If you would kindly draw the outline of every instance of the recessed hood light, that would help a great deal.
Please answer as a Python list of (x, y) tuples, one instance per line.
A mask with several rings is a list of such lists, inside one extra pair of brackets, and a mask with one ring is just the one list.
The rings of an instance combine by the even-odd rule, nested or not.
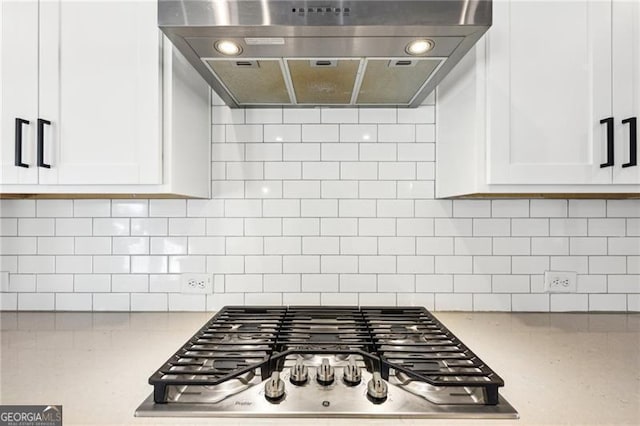
[(405, 50), (408, 54), (413, 55), (421, 55), (427, 52), (432, 49), (433, 49), (434, 45), (434, 41), (427, 39), (421, 39), (419, 40), (414, 40), (408, 44)]
[(220, 40), (215, 43), (215, 49), (221, 53), (228, 56), (237, 56), (242, 52), (242, 48), (236, 43), (232, 41), (226, 40)]

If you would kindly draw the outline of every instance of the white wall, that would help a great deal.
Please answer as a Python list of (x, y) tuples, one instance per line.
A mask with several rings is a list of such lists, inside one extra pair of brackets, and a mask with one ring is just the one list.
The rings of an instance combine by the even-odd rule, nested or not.
[[(214, 200), (5, 200), (1, 202), (1, 309), (10, 310), (214, 310), (226, 304), (422, 305), (435, 310), (559, 311), (640, 310), (640, 202), (636, 200), (434, 200), (435, 111), (432, 97), (419, 109), (228, 109), (214, 96), (212, 181)], [(543, 272), (549, 269), (578, 271), (578, 294), (550, 295), (543, 293)], [(179, 273), (185, 271), (215, 273), (215, 295), (180, 295)]]

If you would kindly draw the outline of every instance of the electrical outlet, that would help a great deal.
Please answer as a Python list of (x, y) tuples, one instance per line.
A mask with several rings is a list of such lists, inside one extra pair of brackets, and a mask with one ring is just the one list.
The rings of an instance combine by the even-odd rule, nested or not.
[(192, 273), (182, 273), (181, 276), (181, 292), (184, 293), (207, 294), (213, 293), (213, 279), (212, 274)]
[(575, 293), (577, 285), (576, 286), (577, 276), (576, 272), (570, 271), (545, 271), (544, 278), (545, 288), (545, 292), (552, 293)]

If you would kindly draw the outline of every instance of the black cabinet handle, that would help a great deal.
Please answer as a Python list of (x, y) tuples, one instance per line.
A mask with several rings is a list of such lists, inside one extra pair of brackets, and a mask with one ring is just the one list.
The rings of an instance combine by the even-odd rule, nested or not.
[(37, 145), (38, 151), (37, 156), (38, 166), (45, 168), (51, 168), (51, 165), (44, 162), (44, 125), (51, 125), (50, 121), (42, 119), (38, 119), (38, 130)]
[(28, 168), (28, 164), (22, 163), (22, 124), (29, 124), (30, 122), (26, 120), (19, 118), (15, 118), (15, 157), (14, 164), (19, 167)]
[(637, 117), (633, 117), (623, 120), (622, 119), (622, 124), (629, 124), (629, 128), (630, 132), (629, 137), (630, 140), (629, 153), (630, 158), (628, 163), (622, 164), (623, 169), (624, 168), (638, 165), (637, 164)]
[(607, 124), (607, 162), (600, 164), (601, 168), (609, 167), (614, 165), (614, 121), (613, 117), (610, 117), (600, 120), (600, 124)]

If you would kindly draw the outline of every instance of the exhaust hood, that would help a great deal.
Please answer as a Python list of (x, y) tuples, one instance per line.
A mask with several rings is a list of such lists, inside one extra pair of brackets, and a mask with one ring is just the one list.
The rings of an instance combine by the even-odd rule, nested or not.
[(417, 107), (439, 82), (490, 27), (492, 20), (491, 0), (171, 0), (159, 0), (159, 27), (224, 101), (231, 107), (303, 107), (318, 106), (349, 107)]

